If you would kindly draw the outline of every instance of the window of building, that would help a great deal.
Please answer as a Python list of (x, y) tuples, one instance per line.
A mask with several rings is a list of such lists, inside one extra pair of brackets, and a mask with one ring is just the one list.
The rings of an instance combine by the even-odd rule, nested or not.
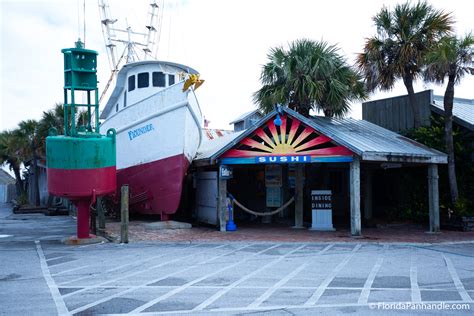
[(154, 87), (165, 87), (166, 85), (165, 78), (165, 74), (161, 72), (153, 72), (152, 76), (153, 84)]
[(128, 90), (129, 92), (134, 90), (135, 88), (135, 75), (133, 75), (128, 77)]
[(139, 73), (137, 76), (137, 87), (140, 88), (145, 88), (149, 86), (149, 73), (147, 72), (145, 73)]
[(175, 75), (170, 75), (172, 74), (168, 75), (168, 85), (170, 86), (174, 84), (175, 84)]

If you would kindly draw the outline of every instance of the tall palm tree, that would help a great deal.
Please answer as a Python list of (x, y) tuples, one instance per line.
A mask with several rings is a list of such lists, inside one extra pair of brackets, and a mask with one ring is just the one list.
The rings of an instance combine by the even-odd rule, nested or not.
[(425, 60), (427, 65), (424, 74), (424, 80), (439, 83), (444, 83), (447, 77), (447, 84), (444, 96), (444, 100), (445, 136), (446, 147), (448, 154), (448, 172), (451, 200), (454, 206), (459, 196), (455, 168), (455, 161), (453, 137), (453, 114), (454, 92), (455, 84), (459, 83), (462, 78), (466, 74), (474, 75), (474, 37), (471, 33), (462, 38), (458, 38), (454, 36), (447, 36), (441, 39), (438, 43), (427, 55)]
[(416, 104), (413, 82), (418, 79), (421, 74), (425, 55), (440, 38), (451, 33), (454, 21), (451, 14), (434, 8), (426, 2), (419, 2), (413, 5), (409, 2), (402, 4), (397, 4), (393, 10), (384, 6), (373, 18), (377, 31), (376, 35), (367, 39), (362, 53), (358, 54), (357, 63), (359, 68), (364, 74), (368, 90), (372, 91), (377, 88), (388, 91), (392, 89), (397, 79), (402, 79), (408, 93), (410, 106), (413, 112), (415, 128), (421, 126), (420, 111)]
[(269, 62), (263, 66), (261, 76), (262, 88), (254, 94), (254, 99), (262, 112), (269, 113), (277, 103), (285, 104), (305, 116), (309, 116), (310, 109), (321, 110), (329, 117), (346, 115), (350, 108), (350, 101), (365, 98), (365, 90), (361, 75), (350, 67), (339, 53), (339, 49), (335, 46), (322, 41), (317, 42), (305, 39), (301, 39), (291, 43), (287, 51), (283, 47), (272, 48), (268, 56)]
[(20, 140), (13, 131), (4, 131), (0, 133), (0, 166), (7, 165), (14, 173), (16, 181), (16, 185), (17, 195), (21, 195), (25, 193), (25, 190), (23, 180), (21, 176), (20, 167), (22, 162), (22, 158), (18, 149), (20, 144)]

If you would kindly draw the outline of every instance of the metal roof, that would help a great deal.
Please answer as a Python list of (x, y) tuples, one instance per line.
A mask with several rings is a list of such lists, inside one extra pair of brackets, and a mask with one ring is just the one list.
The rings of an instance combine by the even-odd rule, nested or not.
[[(415, 163), (447, 163), (447, 155), (396, 133), (364, 120), (358, 120), (351, 118), (335, 118), (317, 117), (307, 118), (288, 108), (284, 107), (282, 111), (296, 118), (314, 129), (318, 132), (330, 138), (336, 143), (346, 147), (360, 157), (362, 161), (385, 161)], [(218, 143), (202, 145), (198, 151), (197, 160), (210, 159), (211, 165), (221, 155), (225, 152), (230, 149), (243, 139), (251, 134), (265, 122), (278, 112), (272, 111), (251, 128), (239, 133), (228, 135), (233, 137), (224, 137), (220, 138)]]
[[(454, 121), (458, 124), (465, 127), (474, 132), (474, 99), (470, 99), (454, 98), (453, 111)], [(433, 101), (431, 105), (431, 110), (441, 115), (445, 114), (444, 113), (444, 108), (443, 104), (444, 96), (434, 96)]]
[(367, 121), (350, 118), (339, 119), (335, 118), (318, 117), (314, 117), (310, 120), (316, 124), (309, 125), (333, 140), (337, 143), (349, 149), (361, 157), (362, 161), (380, 161), (415, 162), (438, 163), (447, 163), (447, 155), (401, 135)]
[(195, 160), (199, 160), (208, 159), (227, 145), (244, 132), (243, 130), (239, 132), (234, 132), (211, 140), (207, 138), (203, 138), (203, 141), (198, 149), (197, 154)]
[(218, 129), (202, 128), (202, 132), (204, 136), (203, 139), (213, 140), (214, 139), (220, 138), (226, 135), (234, 133), (234, 131), (228, 130)]
[(245, 120), (246, 118), (260, 111), (257, 108), (256, 110), (250, 111), (245, 113), (241, 115), (237, 118), (235, 119), (231, 122), (228, 124), (233, 124), (238, 122), (241, 121)]
[(14, 178), (8, 173), (4, 170), (0, 168), (0, 184), (14, 184), (16, 182)]

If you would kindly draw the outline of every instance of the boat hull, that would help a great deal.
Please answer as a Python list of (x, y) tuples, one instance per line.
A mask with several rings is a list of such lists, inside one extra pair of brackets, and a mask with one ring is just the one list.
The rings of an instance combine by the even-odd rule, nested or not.
[(124, 184), (128, 184), (130, 189), (130, 211), (144, 214), (159, 214), (162, 220), (168, 220), (170, 215), (176, 212), (180, 202), (184, 176), (189, 166), (189, 160), (182, 154), (123, 169), (117, 171), (117, 182), (119, 187)]
[(109, 117), (101, 126), (105, 129), (112, 128), (116, 129), (117, 153), (117, 180), (118, 190), (124, 184), (128, 184), (130, 192), (130, 211), (136, 213), (161, 215), (161, 220), (168, 220), (169, 216), (177, 211), (180, 202), (184, 178), (191, 161), (194, 157), (202, 137), (200, 123), (202, 116), (198, 103), (193, 91), (182, 92), (182, 82), (120, 110)]

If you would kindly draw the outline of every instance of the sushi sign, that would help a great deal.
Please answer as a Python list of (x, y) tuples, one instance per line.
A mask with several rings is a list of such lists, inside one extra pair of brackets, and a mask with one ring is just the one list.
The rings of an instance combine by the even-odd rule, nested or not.
[(263, 156), (261, 157), (256, 157), (255, 162), (258, 163), (307, 163), (311, 162), (311, 156)]
[(281, 115), (281, 124), (277, 126), (272, 118), (257, 127), (254, 131), (227, 150), (219, 157), (220, 163), (229, 165), (234, 164), (283, 164), (306, 163), (335, 162), (351, 162), (353, 159), (353, 153), (345, 147), (337, 144), (330, 138), (317, 131), (289, 114)]

